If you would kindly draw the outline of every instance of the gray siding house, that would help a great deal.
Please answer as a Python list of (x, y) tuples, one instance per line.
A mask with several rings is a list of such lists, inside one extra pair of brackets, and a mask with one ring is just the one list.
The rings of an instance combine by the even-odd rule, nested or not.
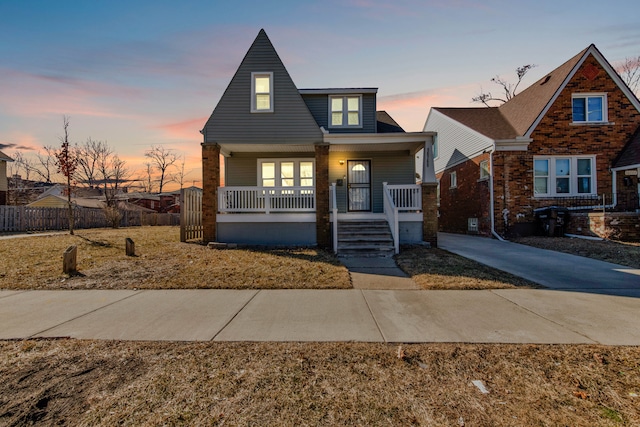
[[(435, 132), (405, 132), (387, 113), (376, 111), (377, 88), (344, 88), (298, 89), (264, 31), (261, 29), (203, 129), (203, 221), (205, 241), (266, 245), (317, 245), (339, 251), (349, 243), (364, 246), (366, 242), (377, 246), (375, 228), (382, 224), (392, 238), (392, 249), (397, 253), (399, 244), (427, 241), (435, 246), (437, 226), (435, 176), (431, 154)], [(416, 185), (415, 154), (424, 149), (427, 160), (420, 175), (428, 178), (420, 185)], [(357, 240), (341, 227), (356, 224), (361, 231)], [(224, 161), (224, 177), (219, 176)]]
[(7, 162), (13, 162), (12, 158), (0, 151), (0, 205), (6, 205), (8, 198), (7, 193), (8, 195), (7, 165)]

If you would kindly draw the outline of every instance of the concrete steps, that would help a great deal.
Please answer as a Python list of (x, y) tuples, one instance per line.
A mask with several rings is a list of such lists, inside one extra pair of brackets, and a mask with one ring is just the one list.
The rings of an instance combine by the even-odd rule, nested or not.
[(394, 255), (394, 243), (390, 230), (386, 221), (382, 220), (351, 220), (351, 221), (338, 221), (338, 256), (349, 257), (390, 257)]

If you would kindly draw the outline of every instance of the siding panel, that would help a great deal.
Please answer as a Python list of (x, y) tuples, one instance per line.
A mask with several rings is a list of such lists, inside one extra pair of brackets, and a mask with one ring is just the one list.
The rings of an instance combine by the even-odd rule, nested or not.
[(434, 131), (438, 133), (437, 139), (438, 143), (438, 156), (434, 161), (436, 173), (441, 172), (446, 169), (462, 163), (474, 157), (486, 149), (492, 147), (492, 142), (458, 123), (446, 117), (435, 110), (431, 110), (423, 131)]

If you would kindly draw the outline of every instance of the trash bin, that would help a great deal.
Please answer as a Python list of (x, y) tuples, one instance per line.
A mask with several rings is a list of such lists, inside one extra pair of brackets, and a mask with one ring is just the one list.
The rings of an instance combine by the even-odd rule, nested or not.
[(567, 224), (569, 220), (569, 210), (566, 208), (555, 206), (551, 206), (535, 209), (534, 212), (538, 226), (539, 235), (554, 237), (552, 236), (560, 237), (564, 236)]

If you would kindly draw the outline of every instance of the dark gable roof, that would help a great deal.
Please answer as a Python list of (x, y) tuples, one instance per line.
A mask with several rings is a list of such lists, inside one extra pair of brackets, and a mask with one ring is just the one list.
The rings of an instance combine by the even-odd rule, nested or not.
[(580, 61), (592, 45), (591, 45), (579, 53), (557, 68), (552, 71), (504, 104), (498, 107), (504, 116), (515, 129), (517, 136), (525, 135), (529, 129), (555, 95), (571, 72)]
[(437, 111), (470, 128), (492, 139), (497, 140), (513, 139), (518, 136), (513, 126), (509, 123), (501, 112), (498, 107), (474, 107), (470, 108), (433, 108)]
[(385, 111), (376, 111), (377, 127), (377, 133), (391, 133), (404, 132), (404, 129)]
[(513, 139), (525, 135), (556, 94), (569, 75), (585, 54), (594, 45), (591, 45), (557, 68), (499, 107), (444, 108), (436, 108), (436, 110), (492, 139), (497, 140)]
[(622, 168), (632, 166), (640, 165), (640, 126), (627, 144), (616, 161), (614, 163), (613, 168)]

